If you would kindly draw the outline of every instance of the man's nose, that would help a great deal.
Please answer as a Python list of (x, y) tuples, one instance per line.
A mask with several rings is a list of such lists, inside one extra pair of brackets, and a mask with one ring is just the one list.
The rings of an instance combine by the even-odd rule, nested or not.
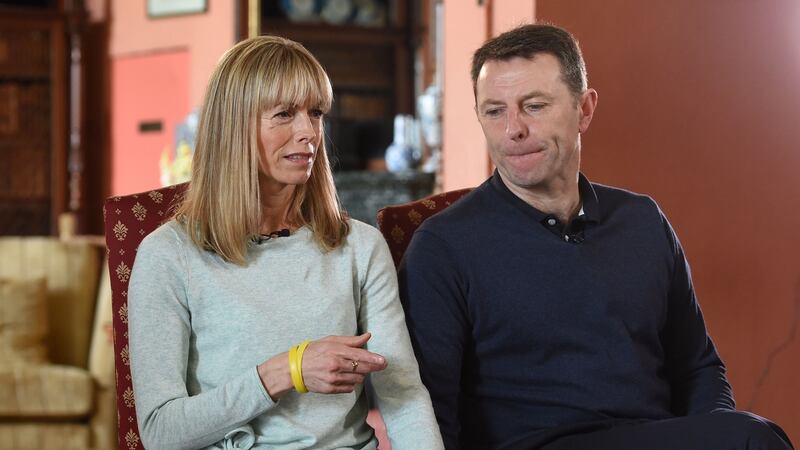
[(508, 111), (506, 119), (506, 133), (508, 138), (515, 141), (523, 139), (526, 137), (528, 132), (527, 127), (518, 111)]

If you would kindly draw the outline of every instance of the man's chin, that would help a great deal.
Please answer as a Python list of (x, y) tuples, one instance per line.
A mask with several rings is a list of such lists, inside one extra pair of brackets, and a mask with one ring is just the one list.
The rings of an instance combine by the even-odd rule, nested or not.
[(530, 171), (510, 170), (499, 170), (498, 171), (503, 181), (507, 187), (512, 187), (508, 185), (512, 185), (515, 187), (525, 189), (533, 189), (541, 185), (543, 181), (542, 177)]

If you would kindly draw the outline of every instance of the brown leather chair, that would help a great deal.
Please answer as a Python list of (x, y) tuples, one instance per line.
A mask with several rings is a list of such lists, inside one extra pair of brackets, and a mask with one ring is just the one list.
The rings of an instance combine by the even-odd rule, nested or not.
[(432, 195), (412, 202), (384, 207), (378, 211), (377, 216), (378, 227), (388, 244), (396, 267), (398, 266), (414, 232), (424, 220), (444, 209), (471, 191), (474, 188), (465, 188)]

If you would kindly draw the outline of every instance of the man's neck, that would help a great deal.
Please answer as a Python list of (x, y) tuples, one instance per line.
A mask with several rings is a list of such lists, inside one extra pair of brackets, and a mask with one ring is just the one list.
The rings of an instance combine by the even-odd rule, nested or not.
[(577, 175), (573, 178), (569, 180), (565, 180), (555, 186), (549, 186), (524, 188), (505, 181), (501, 175), (501, 179), (511, 192), (518, 197), (541, 212), (554, 215), (563, 223), (570, 223), (578, 214), (581, 208), (581, 202)]

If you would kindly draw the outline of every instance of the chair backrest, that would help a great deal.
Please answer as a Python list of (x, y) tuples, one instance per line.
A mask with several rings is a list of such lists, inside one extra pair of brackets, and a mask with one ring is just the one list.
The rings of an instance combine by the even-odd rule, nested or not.
[(0, 278), (19, 280), (45, 279), (47, 288), (47, 347), (51, 363), (87, 368), (92, 333), (101, 263), (101, 253), (97, 247), (88, 241), (64, 241), (51, 237), (6, 237), (0, 237)]
[(384, 207), (378, 211), (377, 216), (378, 227), (388, 244), (396, 267), (398, 266), (414, 232), (424, 220), (444, 209), (471, 191), (474, 188), (465, 188), (432, 195), (412, 202)]
[(136, 194), (108, 198), (105, 202), (104, 207), (105, 232), (112, 294), (114, 358), (118, 415), (119, 449), (124, 450), (144, 449), (139, 434), (129, 363), (127, 299), (128, 284), (137, 249), (143, 238), (172, 217), (174, 209), (179, 203), (187, 187), (186, 183)]

